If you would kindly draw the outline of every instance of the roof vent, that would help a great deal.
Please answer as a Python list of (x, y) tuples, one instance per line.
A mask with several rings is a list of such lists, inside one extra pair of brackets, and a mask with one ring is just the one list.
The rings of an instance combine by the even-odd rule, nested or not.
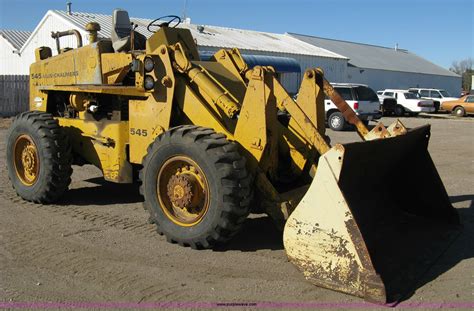
[(71, 6), (72, 6), (72, 2), (68, 1), (66, 4), (67, 8), (67, 13), (68, 15), (72, 15)]
[(198, 24), (197, 29), (199, 33), (203, 33), (205, 28), (203, 27), (205, 26), (199, 25)]

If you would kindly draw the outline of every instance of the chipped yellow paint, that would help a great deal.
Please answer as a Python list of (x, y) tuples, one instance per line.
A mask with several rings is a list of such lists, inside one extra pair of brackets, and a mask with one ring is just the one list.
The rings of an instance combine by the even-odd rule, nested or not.
[(101, 55), (103, 80), (104, 84), (114, 84), (120, 82), (128, 72), (130, 68), (132, 60), (132, 55), (123, 53), (103, 53)]
[[(161, 134), (170, 127), (171, 121), (171, 116), (175, 91), (175, 78), (168, 50), (165, 45), (161, 46), (159, 55), (147, 56), (152, 58), (155, 64), (153, 71), (146, 74), (153, 78), (155, 82), (154, 89), (147, 93), (149, 96), (144, 100), (133, 99), (129, 101), (130, 139), (130, 161), (133, 163), (141, 164), (146, 154), (148, 146), (153, 143), (157, 136)], [(140, 59), (144, 60), (144, 55)]]
[(132, 169), (131, 164), (127, 161), (126, 150), (125, 146), (128, 144), (128, 131), (129, 129), (127, 121), (103, 121), (87, 120), (63, 118), (57, 118), (61, 126), (65, 129), (71, 143), (74, 151), (88, 161), (101, 169), (106, 180), (119, 183), (132, 183)]
[(380, 278), (373, 288), (367, 288), (366, 279), (368, 274), (377, 279), (376, 274), (363, 238), (359, 231), (350, 208), (338, 184), (344, 157), (344, 146), (338, 145), (320, 157), (315, 178), (307, 192), (286, 223), (283, 238), (285, 249), (290, 261), (296, 265), (303, 273), (307, 279), (318, 285), (364, 297), (370, 295), (371, 299), (385, 302), (385, 291), (384, 286)]

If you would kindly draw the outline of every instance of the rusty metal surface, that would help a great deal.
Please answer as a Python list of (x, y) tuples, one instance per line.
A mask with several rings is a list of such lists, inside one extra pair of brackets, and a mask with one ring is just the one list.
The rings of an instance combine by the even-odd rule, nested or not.
[(407, 129), (399, 119), (398, 119), (390, 125), (387, 129), (391, 136), (396, 136), (403, 135), (407, 133)]
[[(381, 302), (386, 300), (382, 282), (376, 277), (368, 252), (353, 216), (338, 185), (339, 169), (344, 158), (345, 148), (338, 144), (337, 148), (333, 148), (321, 157), (319, 163), (315, 178), (308, 191), (286, 223), (284, 234), (284, 244), (289, 258), (303, 273), (306, 278), (313, 283), (320, 286)], [(370, 279), (370, 285), (366, 282)]]
[(371, 131), (364, 136), (364, 140), (368, 141), (369, 140), (380, 139), (387, 138), (391, 136), (389, 132), (381, 122), (379, 122)]
[(167, 186), (167, 193), (172, 203), (180, 208), (187, 208), (190, 206), (192, 201), (194, 188), (193, 187), (192, 182), (188, 176), (183, 174), (181, 175), (174, 175), (171, 177)]
[[(384, 303), (398, 301), (408, 294), (422, 274), (433, 263), (459, 232), (459, 219), (427, 150), (431, 127), (424, 126), (409, 131), (404, 135), (342, 145), (333, 148), (320, 158), (318, 169), (309, 190), (288, 220), (284, 233), (284, 243), (289, 258), (303, 273), (308, 280), (317, 285), (363, 297), (368, 300)], [(353, 181), (363, 181), (363, 185), (355, 186)]]

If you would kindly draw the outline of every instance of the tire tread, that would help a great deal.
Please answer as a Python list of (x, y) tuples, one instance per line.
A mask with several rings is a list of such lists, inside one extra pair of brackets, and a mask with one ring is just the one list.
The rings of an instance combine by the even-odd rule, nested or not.
[(206, 248), (211, 248), (216, 245), (226, 242), (232, 238), (241, 228), (250, 211), (251, 182), (252, 178), (246, 169), (245, 158), (240, 155), (236, 144), (227, 140), (224, 134), (215, 133), (213, 129), (190, 125), (185, 125), (172, 128), (160, 135), (156, 139), (148, 148), (143, 163), (144, 168), (140, 172), (140, 193), (144, 195), (145, 176), (144, 172), (150, 160), (151, 156), (160, 145), (180, 140), (190, 142), (213, 160), (218, 177), (221, 181), (222, 193), (225, 194), (220, 197), (222, 209), (218, 220), (207, 234), (191, 240), (184, 238), (168, 236), (162, 229), (152, 208), (145, 198), (144, 207), (150, 214), (150, 221), (155, 223), (158, 233), (166, 236), (168, 241), (183, 246), (197, 249)]
[[(38, 180), (41, 184), (36, 192), (32, 194), (21, 193), (15, 188), (17, 195), (28, 201), (44, 204), (52, 203), (58, 200), (68, 188), (71, 181), (72, 169), (72, 150), (67, 136), (62, 130), (57, 120), (49, 113), (34, 111), (28, 111), (20, 114), (15, 118), (8, 132), (8, 138), (11, 135), (16, 127), (20, 126), (37, 133), (40, 137), (37, 148), (42, 148), (44, 151), (44, 158), (41, 165), (47, 169), (44, 180)], [(9, 179), (14, 185), (15, 173), (9, 170)]]

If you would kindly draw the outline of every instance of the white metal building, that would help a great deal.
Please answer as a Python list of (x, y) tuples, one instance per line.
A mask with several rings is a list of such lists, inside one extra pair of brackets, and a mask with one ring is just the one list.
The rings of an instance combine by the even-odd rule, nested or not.
[(21, 63), (22, 59), (19, 54), (19, 51), (32, 33), (28, 31), (8, 30), (0, 30), (0, 75), (12, 75), (23, 74), (23, 71), (20, 69), (24, 66)]
[[(419, 87), (442, 88), (457, 96), (461, 89), (461, 77), (408, 51), (377, 46), (294, 34), (278, 34), (204, 25), (196, 25), (186, 22), (180, 26), (189, 28), (197, 42), (199, 51), (205, 53), (214, 52), (222, 48), (238, 47), (243, 54), (287, 57), (295, 60), (299, 63), (301, 72), (310, 67), (320, 67), (324, 69), (327, 79), (332, 82), (350, 82), (367, 84), (374, 89)], [(112, 15), (49, 10), (32, 33), (27, 39), (22, 35), (23, 40), (18, 40), (12, 45), (12, 41), (15, 36), (11, 36), (10, 40), (0, 37), (0, 44), (7, 47), (0, 50), (1, 63), (0, 75), (10, 74), (27, 75), (29, 71), (29, 66), (34, 60), (34, 50), (40, 46), (50, 46), (56, 54), (56, 43), (51, 37), (51, 32), (75, 29), (82, 34), (84, 44), (88, 44), (88, 36), (84, 26), (90, 22), (97, 22), (101, 25), (100, 38), (110, 38), (112, 23)], [(301, 80), (301, 73), (286, 73), (281, 75), (281, 81), (290, 93), (296, 93)], [(148, 37), (152, 34), (145, 29), (151, 19), (130, 18), (138, 26), (137, 31)], [(62, 47), (75, 47), (75, 36), (60, 38)]]
[[(277, 34), (204, 25), (193, 25), (188, 22), (181, 25), (191, 30), (193, 37), (197, 40), (199, 52), (214, 52), (222, 48), (239, 48), (243, 54), (261, 55), (287, 57), (295, 59), (300, 65), (302, 71), (309, 67), (320, 67), (324, 69), (329, 80), (342, 81), (347, 75), (347, 58), (336, 53), (309, 44), (285, 34)], [(40, 46), (48, 46), (52, 48), (54, 56), (57, 52), (55, 40), (51, 38), (51, 31), (62, 31), (76, 28), (82, 35), (84, 44), (88, 44), (88, 35), (85, 29), (85, 25), (90, 22), (97, 22), (102, 27), (98, 37), (106, 38), (110, 37), (112, 25), (112, 16), (92, 13), (85, 13), (50, 10), (45, 15), (26, 42), (19, 50), (21, 57), (21, 63), (16, 65), (17, 74), (28, 74), (30, 65), (34, 60), (34, 50)], [(296, 93), (301, 80), (301, 73), (281, 75), (282, 83), (290, 93)], [(131, 18), (132, 22), (138, 25), (137, 31), (148, 37), (152, 34), (145, 29), (152, 19)], [(61, 47), (76, 47), (75, 36), (61, 38)]]
[(458, 75), (406, 50), (330, 39), (298, 34), (289, 34), (293, 37), (318, 47), (320, 47), (345, 56), (349, 59), (347, 72), (347, 76), (344, 82), (362, 83), (368, 85), (376, 91), (387, 88), (404, 89), (411, 87), (418, 87), (446, 89), (452, 96), (459, 96), (461, 89), (461, 76)]

